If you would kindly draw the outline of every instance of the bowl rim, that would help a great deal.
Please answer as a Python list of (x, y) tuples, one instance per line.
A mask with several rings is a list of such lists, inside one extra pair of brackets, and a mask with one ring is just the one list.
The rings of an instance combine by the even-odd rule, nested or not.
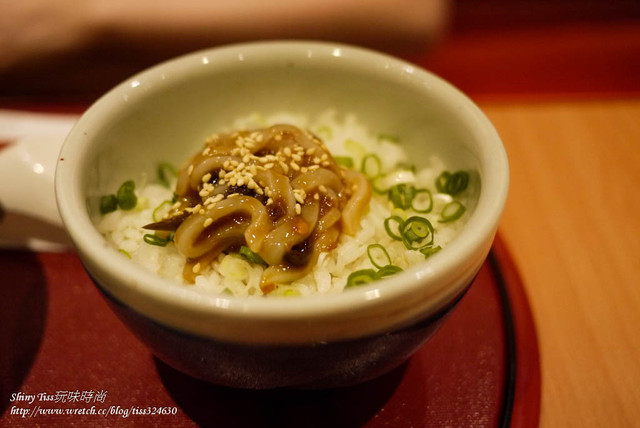
[[(238, 324), (263, 322), (268, 325), (289, 326), (299, 323), (315, 324), (306, 334), (293, 335), (289, 340), (334, 340), (381, 332), (417, 321), (419, 317), (428, 316), (424, 307), (417, 313), (397, 314), (401, 307), (407, 308), (412, 295), (424, 295), (426, 287), (430, 287), (429, 294), (434, 300), (431, 309), (435, 311), (460, 292), (461, 286), (452, 286), (456, 278), (475, 274), (461, 269), (461, 260), (473, 260), (471, 270), (478, 270), (487, 255), (505, 205), (509, 183), (509, 168), (506, 152), (497, 131), (481, 110), (464, 94), (445, 80), (416, 65), (386, 54), (365, 48), (332, 42), (278, 40), (234, 44), (211, 48), (184, 55), (156, 65), (129, 78), (98, 99), (80, 118), (63, 144), (55, 175), (56, 198), (62, 220), (86, 268), (97, 281), (118, 300), (158, 321), (193, 333), (234, 339), (219, 329), (198, 328), (197, 321), (217, 322), (222, 319), (235, 320)], [(89, 219), (83, 198), (80, 170), (87, 167), (90, 151), (83, 134), (100, 126), (117, 115), (120, 103), (136, 90), (136, 82), (168, 80), (168, 74), (182, 78), (196, 71), (199, 64), (223, 61), (239, 64), (249, 61), (271, 61), (277, 58), (300, 58), (304, 57), (322, 61), (328, 59), (343, 67), (373, 66), (381, 73), (399, 78), (416, 79), (416, 89), (427, 91), (443, 102), (457, 106), (457, 111), (482, 138), (479, 164), (485, 166), (478, 203), (464, 228), (465, 239), (455, 239), (428, 260), (389, 278), (337, 294), (307, 296), (298, 299), (284, 298), (251, 298), (227, 296), (209, 296), (185, 287), (176, 287), (173, 281), (161, 278), (128, 260), (106, 244)], [(351, 318), (361, 310), (376, 323), (375, 327), (358, 332), (348, 326), (333, 328), (332, 332), (322, 332), (322, 322), (347, 314)], [(172, 317), (154, 309), (154, 305), (178, 309), (180, 314), (194, 315), (194, 320), (181, 323)], [(263, 337), (248, 333), (239, 340), (255, 341), (288, 340), (281, 334)], [(139, 300), (143, 295), (148, 298), (147, 304)], [(107, 285), (117, 280), (117, 286)]]

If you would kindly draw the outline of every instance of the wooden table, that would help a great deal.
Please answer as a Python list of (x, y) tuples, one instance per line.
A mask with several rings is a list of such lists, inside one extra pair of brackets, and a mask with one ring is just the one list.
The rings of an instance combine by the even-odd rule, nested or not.
[(538, 102), (488, 102), (480, 104), (500, 133), (508, 152), (511, 169), (511, 189), (500, 232), (517, 264), (529, 297), (537, 328), (540, 351), (542, 380), (540, 427), (633, 427), (640, 423), (640, 237), (640, 98)]

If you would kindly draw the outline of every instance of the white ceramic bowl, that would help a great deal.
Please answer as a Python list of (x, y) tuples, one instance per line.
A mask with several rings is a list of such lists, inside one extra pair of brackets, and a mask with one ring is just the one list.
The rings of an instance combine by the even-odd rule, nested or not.
[[(380, 53), (344, 45), (309, 42), (262, 42), (227, 46), (198, 52), (158, 65), (127, 80), (98, 100), (79, 120), (63, 145), (56, 171), (56, 194), (61, 217), (90, 276), (126, 323), (160, 358), (189, 374), (225, 385), (262, 388), (281, 386), (332, 386), (349, 384), (373, 377), (401, 363), (427, 339), (436, 325), (464, 293), (482, 265), (491, 246), (506, 199), (509, 179), (507, 158), (499, 136), (485, 115), (463, 94), (443, 80), (415, 66)], [(94, 197), (111, 192), (118, 184), (147, 170), (152, 175), (159, 161), (187, 159), (212, 131), (228, 125), (236, 118), (256, 112), (288, 111), (312, 116), (327, 109), (355, 113), (364, 124), (376, 130), (394, 130), (418, 167), (429, 154), (436, 153), (450, 166), (476, 171), (480, 186), (476, 207), (459, 236), (429, 260), (390, 278), (335, 295), (291, 299), (212, 297), (158, 277), (138, 266), (107, 244), (92, 222)], [(337, 369), (321, 368), (318, 358), (336, 358)], [(206, 367), (213, 360), (227, 369), (215, 371)], [(295, 367), (280, 367), (296, 354)], [(244, 358), (259, 349), (263, 358)], [(401, 339), (410, 330), (411, 339)]]

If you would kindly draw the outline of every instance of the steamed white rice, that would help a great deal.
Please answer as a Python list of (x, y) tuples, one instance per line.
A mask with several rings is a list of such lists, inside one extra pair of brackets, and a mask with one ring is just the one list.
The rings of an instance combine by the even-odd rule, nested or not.
[[(425, 260), (425, 256), (418, 251), (407, 250), (402, 242), (394, 240), (385, 231), (384, 220), (394, 213), (408, 217), (415, 214), (410, 211), (403, 213), (396, 211), (385, 195), (378, 195), (374, 193), (368, 214), (362, 219), (360, 231), (354, 236), (342, 234), (338, 245), (334, 250), (321, 254), (314, 270), (306, 276), (286, 285), (280, 285), (271, 295), (308, 295), (320, 293), (340, 293), (344, 288), (350, 273), (360, 269), (370, 269), (374, 267), (368, 257), (367, 246), (374, 243), (381, 244), (389, 253), (392, 263), (404, 269)], [(167, 278), (174, 279), (177, 285), (186, 286), (181, 276), (185, 260), (172, 243), (162, 247), (147, 244), (142, 240), (146, 231), (141, 227), (154, 221), (152, 212), (165, 201), (171, 199), (174, 191), (159, 184), (137, 182), (138, 206), (130, 211), (117, 210), (103, 216), (97, 226), (99, 230), (113, 246), (147, 269)], [(265, 117), (258, 114), (236, 120), (226, 131), (266, 127), (278, 123), (286, 123), (310, 130), (322, 139), (334, 156), (348, 156), (354, 159), (354, 164), (359, 166), (361, 158), (368, 153), (375, 153), (380, 157), (384, 170), (409, 160), (400, 145), (388, 138), (378, 136), (367, 129), (352, 114), (339, 121), (334, 112), (329, 111), (312, 120), (285, 113)], [(237, 254), (223, 254), (190, 285), (205, 293), (218, 294), (225, 293), (240, 296), (259, 296), (263, 294), (258, 285), (263, 269), (248, 262)], [(433, 245), (443, 247), (452, 240), (465, 222), (468, 212), (455, 222), (438, 223), (439, 214), (443, 206), (452, 200), (450, 196), (437, 193), (434, 188), (434, 181), (446, 167), (437, 156), (432, 156), (425, 163), (426, 167), (414, 173), (407, 171), (392, 176), (393, 183), (406, 182), (432, 191), (434, 202), (433, 210), (428, 214), (418, 214), (430, 220), (435, 229)]]

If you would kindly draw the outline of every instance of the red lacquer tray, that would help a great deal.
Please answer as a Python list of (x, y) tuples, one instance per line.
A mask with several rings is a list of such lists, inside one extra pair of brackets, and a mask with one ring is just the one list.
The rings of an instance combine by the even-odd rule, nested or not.
[(525, 293), (507, 249), (498, 236), (489, 258), (469, 291), (436, 335), (407, 363), (393, 372), (368, 383), (346, 389), (317, 391), (243, 391), (214, 386), (181, 374), (154, 358), (111, 312), (85, 273), (76, 255), (69, 253), (0, 252), (0, 364), (2, 401), (0, 425), (10, 427), (35, 426), (97, 426), (120, 427), (139, 426), (204, 427), (415, 427), (537, 427), (539, 418), (540, 376), (536, 335)]

